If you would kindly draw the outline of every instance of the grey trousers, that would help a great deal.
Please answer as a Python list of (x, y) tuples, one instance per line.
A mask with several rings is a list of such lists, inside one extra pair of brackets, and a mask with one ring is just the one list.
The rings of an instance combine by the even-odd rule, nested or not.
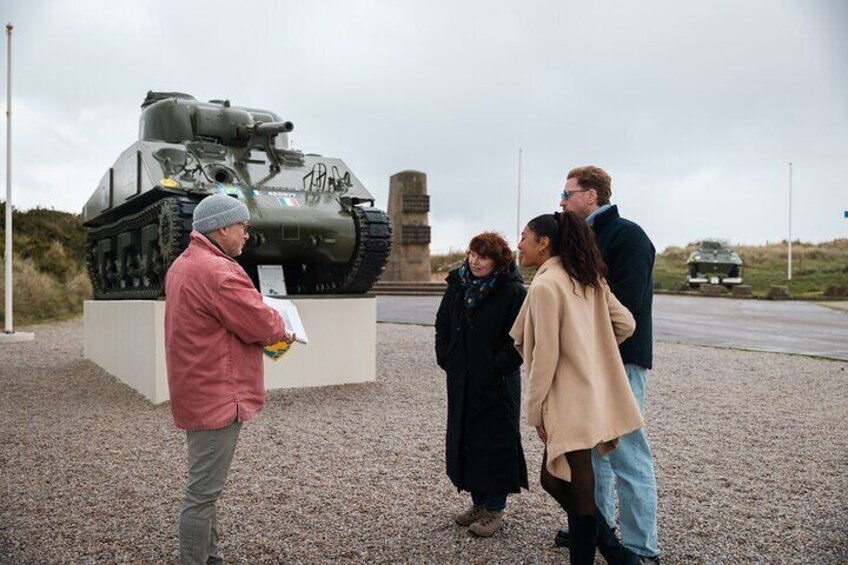
[(188, 463), (188, 471), (178, 529), (179, 533), (180, 556), (182, 565), (196, 565), (223, 564), (223, 559), (218, 547), (216, 502), (226, 482), (242, 423), (236, 422), (219, 430), (187, 431)]

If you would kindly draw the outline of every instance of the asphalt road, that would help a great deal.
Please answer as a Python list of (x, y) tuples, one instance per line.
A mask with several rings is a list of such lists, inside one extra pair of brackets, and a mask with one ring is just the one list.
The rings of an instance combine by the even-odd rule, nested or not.
[[(848, 312), (839, 311), (809, 302), (746, 300), (724, 298), (669, 295), (655, 295), (654, 300), (654, 337), (656, 341), (808, 355), (848, 361)], [(441, 297), (413, 297), (377, 296), (377, 321), (381, 322), (432, 325)]]

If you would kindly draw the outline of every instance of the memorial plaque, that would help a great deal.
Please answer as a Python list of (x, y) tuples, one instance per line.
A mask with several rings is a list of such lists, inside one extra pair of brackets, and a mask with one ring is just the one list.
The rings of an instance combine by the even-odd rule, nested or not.
[(401, 244), (410, 244), (429, 245), (430, 241), (430, 226), (416, 225), (403, 225), (401, 231)]
[(423, 195), (407, 194), (402, 196), (402, 209), (403, 213), (426, 213), (430, 211), (430, 196), (425, 194)]

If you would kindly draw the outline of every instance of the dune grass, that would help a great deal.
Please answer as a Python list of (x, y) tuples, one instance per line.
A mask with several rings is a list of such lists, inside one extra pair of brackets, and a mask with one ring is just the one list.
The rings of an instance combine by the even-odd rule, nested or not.
[[(24, 212), (13, 210), (13, 321), (16, 326), (47, 320), (59, 320), (81, 314), (83, 306), (83, 301), (91, 297), (92, 291), (84, 266), (85, 232), (78, 215), (42, 208), (37, 208)], [(5, 273), (5, 204), (0, 201), (0, 269)], [(0, 294), (5, 294), (5, 275), (0, 280)], [(0, 317), (5, 318), (5, 301), (0, 301)]]

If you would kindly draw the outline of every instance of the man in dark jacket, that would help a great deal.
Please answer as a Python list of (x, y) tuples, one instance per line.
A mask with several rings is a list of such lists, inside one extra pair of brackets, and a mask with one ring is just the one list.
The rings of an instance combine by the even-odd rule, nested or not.
[[(603, 170), (593, 165), (570, 170), (560, 202), (563, 211), (572, 211), (585, 218), (594, 231), (608, 271), (607, 277), (611, 290), (624, 306), (628, 308), (636, 320), (636, 330), (633, 336), (621, 344), (620, 351), (631, 387), (644, 418), (645, 389), (647, 370), (652, 368), (652, 273), (655, 256), (654, 246), (640, 226), (619, 216), (617, 206), (611, 205), (611, 177)], [(603, 459), (593, 452), (596, 503), (610, 527), (614, 527), (615, 512), (614, 501), (616, 488), (619, 496), (619, 519), (623, 546), (640, 556), (642, 563), (659, 563), (656, 525), (657, 495), (652, 454), (644, 430), (640, 429), (621, 438), (619, 448)]]

